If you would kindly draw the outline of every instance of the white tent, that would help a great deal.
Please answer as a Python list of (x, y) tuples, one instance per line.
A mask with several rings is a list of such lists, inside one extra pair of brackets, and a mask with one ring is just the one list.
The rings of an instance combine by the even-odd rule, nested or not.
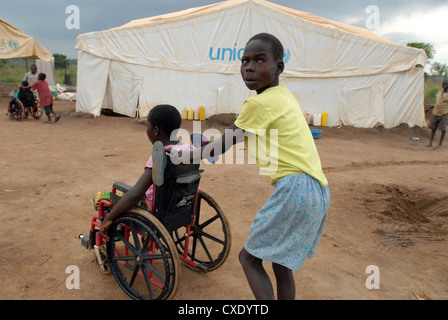
[(125, 115), (145, 117), (153, 106), (162, 103), (169, 103), (181, 110), (185, 108), (205, 106), (207, 116), (222, 113), (239, 113), (243, 101), (252, 94), (243, 84), (240, 74), (240, 58), (248, 38), (260, 32), (272, 33), (280, 39), (285, 49), (285, 70), (280, 80), (297, 98), (303, 111), (311, 113), (329, 112), (328, 126), (336, 126), (341, 124), (362, 127), (373, 127), (379, 125), (389, 128), (404, 123), (425, 126), (423, 102), (424, 69), (427, 59), (424, 51), (400, 45), (384, 39), (367, 30), (329, 20), (261, 0), (230, 0), (223, 2), (164, 15), (131, 21), (122, 26), (108, 30), (82, 34), (77, 37), (76, 46), (78, 52), (77, 111), (100, 115), (102, 108), (108, 108)]

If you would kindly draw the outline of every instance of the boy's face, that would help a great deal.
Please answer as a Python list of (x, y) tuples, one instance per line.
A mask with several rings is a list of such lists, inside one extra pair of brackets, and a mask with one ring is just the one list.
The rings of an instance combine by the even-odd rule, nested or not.
[(261, 93), (267, 88), (278, 85), (278, 77), (283, 72), (284, 66), (283, 61), (278, 61), (274, 60), (272, 51), (268, 44), (265, 43), (260, 40), (253, 40), (247, 44), (241, 62), (241, 74), (244, 82), (249, 89), (257, 91), (257, 94)]

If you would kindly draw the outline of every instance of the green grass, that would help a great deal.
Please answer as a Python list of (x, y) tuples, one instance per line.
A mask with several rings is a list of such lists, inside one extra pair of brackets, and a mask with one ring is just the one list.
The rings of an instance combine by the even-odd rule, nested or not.
[[(34, 60), (28, 60), (27, 62), (23, 59), (10, 59), (6, 60), (0, 60), (0, 83), (5, 84), (19, 84), (24, 80), (25, 73), (29, 72), (30, 67), (34, 62)], [(72, 84), (76, 86), (77, 70), (77, 66), (73, 64), (69, 64), (67, 68), (67, 75), (69, 73)], [(65, 69), (55, 70), (55, 79), (56, 83), (64, 84), (65, 74)]]
[(433, 105), (435, 102), (435, 97), (438, 91), (442, 90), (441, 84), (442, 82), (442, 78), (438, 77), (429, 77), (425, 80), (424, 91), (424, 95), (425, 105)]

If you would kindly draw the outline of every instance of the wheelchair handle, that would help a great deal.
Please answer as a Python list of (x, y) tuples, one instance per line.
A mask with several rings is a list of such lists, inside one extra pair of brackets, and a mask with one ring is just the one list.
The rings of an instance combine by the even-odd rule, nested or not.
[[(169, 156), (172, 160), (173, 161), (174, 159), (175, 163), (178, 159), (178, 154), (177, 150), (172, 147), (164, 147), (164, 149), (168, 157)], [(177, 152), (172, 153), (173, 150)]]

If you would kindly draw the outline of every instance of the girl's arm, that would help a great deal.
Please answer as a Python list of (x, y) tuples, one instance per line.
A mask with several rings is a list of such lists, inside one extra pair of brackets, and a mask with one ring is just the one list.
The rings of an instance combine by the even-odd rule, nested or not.
[[(224, 153), (234, 145), (244, 140), (244, 134), (245, 134), (244, 130), (240, 129), (233, 123), (228, 129), (226, 129), (224, 134), (219, 138), (214, 140), (201, 148), (201, 156), (205, 149), (210, 150), (210, 156), (213, 157)], [(205, 157), (200, 157), (203, 158)]]
[[(244, 141), (245, 131), (239, 128), (233, 123), (225, 132), (220, 138), (215, 139), (211, 142), (202, 147), (200, 154), (201, 159), (195, 159), (196, 153), (191, 151), (190, 154), (189, 163), (198, 163), (202, 159), (216, 156), (220, 155), (224, 153), (234, 145), (237, 143)], [(182, 160), (182, 149), (178, 153), (178, 157)]]
[(109, 237), (107, 235), (107, 231), (114, 219), (120, 216), (133, 207), (138, 204), (145, 194), (145, 193), (152, 184), (152, 168), (146, 168), (144, 172), (137, 182), (120, 200), (106, 217), (101, 225), (100, 231), (100, 235), (108, 241), (109, 241)]

